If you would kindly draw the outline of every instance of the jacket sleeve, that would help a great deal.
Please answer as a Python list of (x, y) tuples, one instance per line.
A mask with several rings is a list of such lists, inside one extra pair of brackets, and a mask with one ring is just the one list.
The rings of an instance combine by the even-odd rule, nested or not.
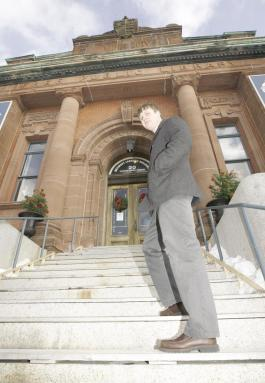
[(154, 168), (157, 173), (162, 173), (170, 171), (177, 167), (178, 163), (182, 158), (190, 153), (192, 144), (191, 133), (190, 135), (189, 129), (185, 122), (181, 120), (180, 123), (172, 122), (166, 127), (167, 131), (166, 133), (167, 143), (165, 148), (159, 153), (155, 159), (154, 164)]

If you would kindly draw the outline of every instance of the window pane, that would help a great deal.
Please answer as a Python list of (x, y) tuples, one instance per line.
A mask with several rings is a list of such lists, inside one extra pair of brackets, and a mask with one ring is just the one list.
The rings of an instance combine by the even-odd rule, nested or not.
[(227, 170), (229, 171), (229, 172), (233, 170), (237, 175), (239, 179), (241, 179), (251, 174), (251, 172), (248, 161), (243, 161), (245, 162), (233, 163), (226, 163)]
[(147, 193), (147, 188), (145, 187), (139, 187), (137, 191), (138, 209), (137, 208), (138, 214), (138, 230), (141, 234), (145, 233), (150, 224), (151, 218), (151, 216), (149, 212), (145, 212), (140, 211), (139, 206), (143, 199)]
[(31, 143), (29, 146), (29, 147), (28, 151), (31, 152), (44, 151), (46, 143), (44, 142), (42, 143)]
[[(125, 201), (125, 204), (127, 199), (127, 206), (128, 204), (128, 189), (124, 188), (125, 189), (119, 189), (113, 190), (112, 207), (112, 235), (118, 236), (121, 235), (127, 235), (128, 233), (128, 205), (126, 209), (123, 209)], [(119, 209), (119, 206), (121, 206), (121, 209)]]
[(23, 169), (21, 176), (36, 176), (38, 175), (41, 162), (43, 155), (44, 154), (34, 154), (32, 155), (28, 155), (27, 154), (26, 159)]
[(221, 137), (225, 135), (230, 135), (239, 134), (237, 128), (234, 126), (226, 126), (222, 127), (216, 127), (216, 133), (218, 137)]
[(18, 187), (18, 191), (16, 201), (20, 201), (24, 200), (26, 195), (32, 195), (35, 188), (37, 178), (32, 178), (34, 179), (24, 179), (17, 181), (19, 182)]
[(0, 129), (9, 109), (9, 107), (11, 103), (11, 101), (3, 101), (5, 102), (0, 102)]
[(225, 160), (234, 160), (247, 159), (247, 156), (242, 144), (240, 137), (232, 137), (230, 138), (223, 138), (219, 139), (219, 141), (223, 154)]

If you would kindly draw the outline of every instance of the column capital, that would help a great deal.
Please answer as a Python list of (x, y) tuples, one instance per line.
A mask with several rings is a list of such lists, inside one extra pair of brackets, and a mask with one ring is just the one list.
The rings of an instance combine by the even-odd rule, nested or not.
[(79, 104), (80, 107), (83, 107), (85, 104), (84, 97), (82, 89), (70, 88), (64, 88), (64, 89), (56, 91), (56, 95), (63, 101), (63, 99), (67, 97), (71, 97), (75, 99)]
[(181, 75), (175, 75), (175, 74), (171, 76), (172, 85), (172, 89), (173, 93), (176, 93), (181, 86), (188, 85), (192, 86), (196, 91), (199, 83), (199, 81), (201, 76), (199, 74)]

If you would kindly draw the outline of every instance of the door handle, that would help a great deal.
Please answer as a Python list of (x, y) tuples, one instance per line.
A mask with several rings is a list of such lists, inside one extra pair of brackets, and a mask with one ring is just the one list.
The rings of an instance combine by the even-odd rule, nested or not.
[(137, 232), (137, 221), (135, 219), (134, 224), (134, 231)]

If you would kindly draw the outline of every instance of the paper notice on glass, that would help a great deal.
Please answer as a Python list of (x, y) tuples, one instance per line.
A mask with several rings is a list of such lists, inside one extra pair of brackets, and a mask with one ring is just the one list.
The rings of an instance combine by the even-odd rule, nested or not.
[(124, 219), (124, 213), (122, 212), (117, 212), (116, 215), (116, 221), (123, 221)]

